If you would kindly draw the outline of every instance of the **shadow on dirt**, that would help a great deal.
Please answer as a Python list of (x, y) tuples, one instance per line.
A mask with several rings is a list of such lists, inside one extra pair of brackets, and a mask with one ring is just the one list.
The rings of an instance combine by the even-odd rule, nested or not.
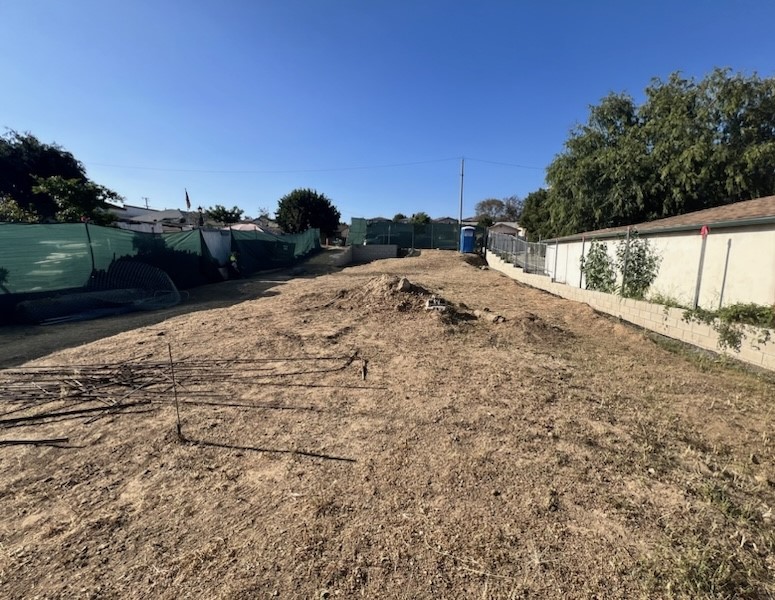
[(355, 459), (299, 450), (280, 449), (276, 449), (248, 446), (243, 446), (212, 442), (184, 438), (182, 442), (188, 445), (198, 447), (208, 447), (242, 451), (251, 451), (265, 453), (287, 454), (343, 462), (348, 462), (353, 463), (357, 462)]

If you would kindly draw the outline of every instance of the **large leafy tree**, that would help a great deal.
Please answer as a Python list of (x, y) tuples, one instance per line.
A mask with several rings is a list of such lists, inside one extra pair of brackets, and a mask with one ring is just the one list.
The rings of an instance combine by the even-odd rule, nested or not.
[(244, 211), (236, 206), (231, 209), (227, 209), (222, 205), (216, 205), (207, 209), (207, 215), (213, 220), (225, 224), (230, 224), (239, 222), (241, 219)]
[(89, 180), (81, 163), (69, 152), (55, 144), (45, 144), (29, 133), (22, 134), (11, 130), (0, 136), (0, 219), (14, 221), (30, 221), (43, 220), (76, 221), (85, 218), (99, 222), (106, 222), (110, 220), (105, 211), (106, 202), (122, 199), (118, 194)]
[(74, 222), (88, 220), (104, 226), (115, 221), (115, 216), (105, 209), (107, 203), (121, 200), (120, 196), (114, 192), (87, 179), (66, 179), (60, 176), (36, 177), (36, 185), (32, 188), (35, 193), (44, 194), (53, 199), (57, 206), (56, 219), (63, 222)]
[(484, 222), (509, 221), (513, 222), (518, 221), (521, 215), (523, 202), (518, 196), (514, 195), (509, 197), (501, 199), (491, 198), (483, 200), (477, 203), (474, 208), (478, 220)]
[(527, 232), (527, 236), (530, 241), (537, 241), (550, 236), (553, 232), (551, 220), (548, 208), (548, 200), (549, 194), (546, 189), (542, 188), (527, 195), (525, 198), (520, 220), (520, 225), (525, 228)]
[(676, 72), (665, 81), (656, 78), (646, 89), (645, 102), (639, 106), (627, 94), (610, 94), (597, 105), (591, 107), (588, 121), (572, 130), (563, 150), (547, 168), (548, 193), (541, 203), (526, 203), (522, 223), (530, 222), (531, 232), (541, 230), (542, 237), (571, 234), (587, 230), (624, 225), (665, 217), (775, 193), (775, 79), (733, 74), (728, 70), (718, 68), (700, 81), (683, 78)]
[(280, 199), (276, 216), (276, 220), (282, 229), (289, 233), (299, 233), (311, 228), (318, 228), (324, 236), (333, 236), (339, 226), (340, 213), (326, 196), (314, 190), (304, 188), (294, 190)]
[(495, 198), (490, 198), (481, 201), (476, 204), (474, 208), (477, 217), (489, 217), (492, 221), (501, 219), (505, 212), (505, 205), (503, 201)]

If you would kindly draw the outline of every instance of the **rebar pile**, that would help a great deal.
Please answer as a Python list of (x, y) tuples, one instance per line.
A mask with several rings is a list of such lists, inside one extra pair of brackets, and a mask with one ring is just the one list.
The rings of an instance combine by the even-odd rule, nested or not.
[(85, 417), (89, 419), (125, 410), (149, 409), (171, 401), (175, 392), (184, 399), (205, 396), (210, 399), (234, 396), (218, 391), (224, 384), (241, 385), (326, 387), (320, 377), (344, 370), (358, 358), (358, 352), (347, 355), (243, 359), (189, 360), (162, 362), (145, 361), (64, 366), (29, 367), (0, 371), (0, 387), (2, 394), (0, 405), (0, 429), (66, 419)]

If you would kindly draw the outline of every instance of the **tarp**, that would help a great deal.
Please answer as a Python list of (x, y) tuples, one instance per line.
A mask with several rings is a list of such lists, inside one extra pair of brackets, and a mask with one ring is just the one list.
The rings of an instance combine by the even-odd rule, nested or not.
[(228, 229), (222, 230), (205, 230), (200, 230), (208, 250), (210, 254), (220, 267), (227, 265), (231, 249), (231, 233)]
[[(403, 248), (458, 249), (459, 243), (459, 228), (458, 224), (436, 223), (421, 224), (403, 223), (398, 223), (390, 221), (382, 221), (370, 223), (363, 219), (352, 219), (348, 244), (354, 245), (369, 244), (395, 244)], [(482, 228), (477, 228), (477, 234), (481, 235), (486, 231)]]
[(141, 262), (164, 271), (178, 288), (184, 289), (222, 280), (217, 267), (227, 264), (230, 252), (237, 251), (240, 272), (248, 275), (258, 271), (287, 266), (319, 248), (319, 231), (315, 229), (291, 236), (277, 236), (259, 231), (223, 231), (193, 230), (175, 233), (153, 234), (87, 224), (16, 224), (0, 223), (0, 322), (7, 322), (14, 307), (19, 301), (83, 291), (120, 259)]

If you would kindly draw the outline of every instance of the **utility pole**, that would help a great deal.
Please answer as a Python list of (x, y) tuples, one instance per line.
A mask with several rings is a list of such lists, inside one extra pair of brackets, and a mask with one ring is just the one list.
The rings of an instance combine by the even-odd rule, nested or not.
[(148, 202), (149, 198), (144, 196), (145, 197), (141, 197), (141, 201), (142, 199), (145, 203), (145, 208), (148, 209), (149, 207), (149, 206)]
[(460, 186), (459, 214), (459, 226), (462, 227), (463, 202), (463, 198), (464, 168), (464, 158), (461, 158)]
[(461, 157), (460, 187), (459, 212), (458, 242), (458, 251), (462, 253), (462, 225), (463, 203), (463, 194), (464, 172), (464, 157)]

